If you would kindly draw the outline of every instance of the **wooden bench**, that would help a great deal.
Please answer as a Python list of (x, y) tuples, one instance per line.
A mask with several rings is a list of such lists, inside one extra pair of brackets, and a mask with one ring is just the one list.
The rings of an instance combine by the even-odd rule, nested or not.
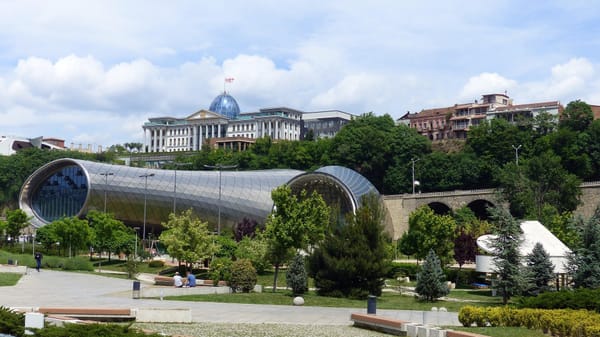
[(382, 332), (394, 335), (402, 336), (406, 336), (406, 329), (402, 326), (409, 322), (407, 322), (383, 316), (378, 316), (370, 314), (351, 313), (351, 320), (354, 322), (354, 326)]
[(80, 319), (110, 321), (127, 321), (134, 320), (135, 318), (130, 309), (104, 308), (84, 308), (62, 307), (40, 307), (37, 312), (47, 315), (57, 315)]

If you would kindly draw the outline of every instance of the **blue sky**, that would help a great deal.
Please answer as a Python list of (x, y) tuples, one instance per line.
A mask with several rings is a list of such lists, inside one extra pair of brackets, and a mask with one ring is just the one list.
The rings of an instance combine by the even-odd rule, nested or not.
[(0, 134), (30, 137), (43, 136), (65, 139), (66, 144), (101, 145), (142, 141), (142, 124), (150, 117), (165, 116), (184, 117), (207, 106), (222, 91), (224, 77), (236, 78), (227, 88), (245, 113), (262, 108), (284, 106), (306, 111), (337, 109), (357, 114), (371, 111), (378, 115), (389, 114), (396, 119), (407, 112), (471, 101), (486, 93), (507, 91), (516, 104), (553, 100), (565, 103), (579, 98), (591, 104), (600, 104), (600, 6), (590, 1), (304, 1), (60, 1), (23, 1), (0, 1)]

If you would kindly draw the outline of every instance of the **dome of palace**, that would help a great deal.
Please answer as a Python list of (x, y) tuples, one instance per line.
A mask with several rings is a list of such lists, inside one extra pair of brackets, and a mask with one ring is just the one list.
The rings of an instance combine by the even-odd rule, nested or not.
[(235, 119), (239, 115), (240, 111), (238, 104), (234, 98), (226, 92), (224, 92), (215, 98), (210, 105), (209, 110), (218, 113), (227, 117), (231, 119)]

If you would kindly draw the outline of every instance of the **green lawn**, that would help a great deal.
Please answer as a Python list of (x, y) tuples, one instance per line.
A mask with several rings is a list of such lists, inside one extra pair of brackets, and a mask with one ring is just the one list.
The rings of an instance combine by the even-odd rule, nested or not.
[(0, 286), (12, 286), (16, 284), (20, 279), (22, 275), (17, 273), (0, 273)]
[[(290, 292), (285, 290), (280, 290), (274, 293), (268, 290), (261, 293), (210, 294), (166, 297), (169, 300), (194, 301), (232, 303), (265, 304), (284, 305), (291, 305), (293, 297)], [(486, 302), (468, 303), (457, 301), (442, 301), (430, 302), (420, 301), (411, 296), (406, 296), (395, 293), (389, 293), (385, 292), (382, 296), (377, 298), (377, 308), (384, 309), (407, 310), (429, 310), (433, 307), (445, 307), (449, 311), (458, 311), (463, 305), (500, 305), (500, 299), (496, 298), (488, 298)], [(310, 306), (337, 307), (366, 308), (367, 304), (367, 300), (358, 300), (343, 298), (335, 298), (315, 295), (314, 291), (304, 295), (305, 305)]]

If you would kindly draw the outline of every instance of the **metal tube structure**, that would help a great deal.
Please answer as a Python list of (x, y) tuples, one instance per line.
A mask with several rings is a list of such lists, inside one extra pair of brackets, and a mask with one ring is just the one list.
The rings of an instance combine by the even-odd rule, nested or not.
[(217, 230), (217, 234), (220, 235), (221, 231), (221, 210), (222, 188), (222, 181), (221, 179), (222, 169), (226, 169), (235, 168), (239, 165), (224, 165), (219, 164), (215, 165), (204, 165), (205, 168), (216, 169), (218, 170), (219, 174), (219, 182), (218, 209), (218, 217)]
[(105, 177), (104, 197), (104, 213), (106, 213), (107, 209), (107, 198), (108, 180), (108, 176), (110, 175), (114, 175), (114, 173), (110, 172), (104, 172), (99, 174)]
[(144, 202), (143, 223), (143, 232), (142, 241), (143, 245), (145, 245), (146, 235), (146, 225), (147, 205), (147, 183), (148, 177), (152, 177), (156, 174), (153, 173), (149, 174), (145, 174), (138, 176), (145, 178), (144, 193)]

